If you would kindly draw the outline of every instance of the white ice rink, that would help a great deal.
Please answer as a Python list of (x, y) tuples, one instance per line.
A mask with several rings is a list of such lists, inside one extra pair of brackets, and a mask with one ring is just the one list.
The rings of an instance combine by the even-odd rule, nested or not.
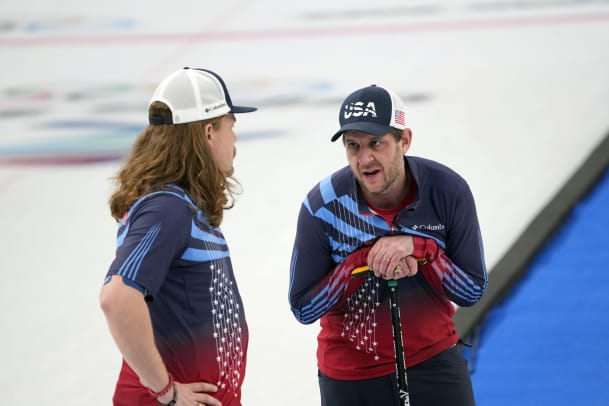
[(226, 80), (234, 102), (259, 106), (259, 112), (238, 117), (236, 173), (244, 191), (222, 225), (230, 247), (251, 333), (243, 405), (306, 406), (318, 404), (315, 352), (318, 325), (302, 326), (292, 317), (287, 300), (288, 270), (298, 208), (309, 187), (346, 163), (341, 145), (328, 140), (337, 127), (339, 102), (353, 90), (374, 83), (394, 89), (407, 101), (407, 120), (415, 135), (410, 153), (441, 161), (459, 171), (468, 181), (475, 195), (490, 269), (606, 134), (609, 126), (609, 1), (555, 0), (328, 1), (284, 2), (278, 0), (206, 2), (202, 1), (54, 1), (0, 0), (0, 277), (0, 397), (6, 405), (108, 406), (121, 362), (98, 304), (98, 294), (115, 246), (115, 224), (106, 205), (112, 188), (109, 179), (119, 167), (120, 161), (58, 165), (24, 164), (24, 160), (71, 156), (100, 157), (125, 153), (147, 120), (146, 103), (158, 81), (181, 66), (205, 67), (216, 71)]

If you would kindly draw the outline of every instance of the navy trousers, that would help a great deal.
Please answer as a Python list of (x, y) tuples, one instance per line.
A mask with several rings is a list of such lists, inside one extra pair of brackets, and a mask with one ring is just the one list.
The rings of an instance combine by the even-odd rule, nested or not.
[[(475, 402), (471, 380), (466, 361), (461, 354), (460, 345), (456, 345), (433, 357), (417, 365), (407, 369), (407, 377), (410, 396), (410, 402), (412, 406), (475, 406)], [(362, 380), (337, 380), (326, 376), (319, 372), (319, 382), (322, 406), (400, 406), (396, 375), (392, 374), (377, 378)]]

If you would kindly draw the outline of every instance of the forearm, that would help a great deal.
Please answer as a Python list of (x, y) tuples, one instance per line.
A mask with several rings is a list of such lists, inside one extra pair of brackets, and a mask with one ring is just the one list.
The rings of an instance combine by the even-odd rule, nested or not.
[(119, 350), (128, 364), (136, 373), (144, 386), (156, 392), (162, 390), (168, 383), (168, 373), (156, 346), (149, 312), (143, 296), (139, 291), (124, 284), (119, 276), (114, 276), (110, 282), (103, 287), (101, 295), (101, 305), (107, 320), (109, 328)]
[(318, 283), (310, 288), (301, 290), (296, 294), (290, 294), (290, 303), (292, 311), (299, 322), (305, 324), (309, 324), (314, 322), (340, 303), (344, 296), (346, 289), (351, 278), (350, 270), (341, 268), (339, 266), (334, 269), (328, 274)]
[(486, 280), (485, 276), (486, 272), (482, 264), (477, 268), (473, 266), (466, 269), (458, 267), (437, 244), (433, 239), (429, 239), (418, 237), (414, 237), (414, 246), (413, 255), (417, 258), (425, 259), (425, 264), (420, 266), (420, 271), (431, 286), (443, 294), (452, 301), (461, 306), (471, 306), (480, 300), (486, 289)]
[[(293, 262), (293, 275), (297, 276), (291, 282), (296, 284), (291, 286), (290, 299), (292, 310), (297, 319), (304, 324), (309, 324), (315, 321), (330, 311), (342, 305), (349, 296), (360, 287), (363, 282), (363, 278), (352, 278), (352, 271), (357, 267), (367, 264), (367, 259), (371, 246), (365, 246), (354, 251), (339, 264), (332, 269), (315, 284), (315, 279), (307, 279), (306, 276), (310, 274), (308, 267), (304, 267), (297, 260)], [(303, 287), (299, 289), (299, 282)]]

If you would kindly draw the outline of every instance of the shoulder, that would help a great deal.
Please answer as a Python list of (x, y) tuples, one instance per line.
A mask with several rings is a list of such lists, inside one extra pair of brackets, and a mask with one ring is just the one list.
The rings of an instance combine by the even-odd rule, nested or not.
[(469, 190), (466, 180), (458, 173), (454, 170), (446, 165), (433, 160), (419, 157), (407, 156), (407, 163), (417, 183), (420, 188), (428, 188), (454, 190)]
[(310, 207), (311, 211), (314, 212), (322, 206), (326, 206), (337, 200), (341, 197), (352, 193), (355, 189), (355, 180), (349, 167), (347, 166), (340, 169), (323, 179), (312, 188), (306, 196), (304, 204)]
[(174, 190), (170, 189), (152, 192), (141, 197), (133, 204), (126, 215), (121, 220), (122, 223), (132, 222), (137, 218), (144, 215), (154, 217), (161, 220), (171, 217), (175, 222), (180, 218), (190, 218), (196, 210), (192, 202), (184, 192), (180, 189)]

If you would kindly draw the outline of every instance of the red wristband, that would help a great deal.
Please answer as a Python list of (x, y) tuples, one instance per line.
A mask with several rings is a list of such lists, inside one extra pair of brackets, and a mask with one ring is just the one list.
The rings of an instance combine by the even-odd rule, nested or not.
[(148, 388), (149, 392), (154, 398), (158, 398), (163, 396), (170, 392), (170, 391), (173, 387), (175, 382), (174, 381), (173, 375), (170, 373), (168, 373), (169, 381), (166, 387), (159, 392), (154, 392), (152, 389)]
[(437, 244), (433, 239), (414, 236), (413, 239), (413, 254), (412, 254), (420, 265), (424, 263), (433, 261), (437, 256), (439, 248)]

